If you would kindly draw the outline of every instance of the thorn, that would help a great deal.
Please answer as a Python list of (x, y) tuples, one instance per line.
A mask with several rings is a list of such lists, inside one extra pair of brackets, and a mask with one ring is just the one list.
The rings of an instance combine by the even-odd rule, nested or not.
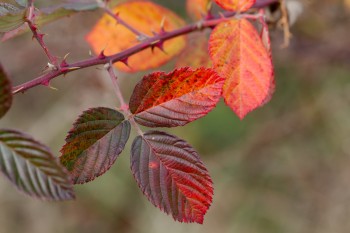
[(128, 60), (130, 58), (127, 57), (122, 59), (119, 61), (123, 63), (128, 67), (131, 68), (129, 65)]
[(165, 21), (166, 17), (164, 16), (161, 21), (160, 28), (160, 34), (164, 34), (166, 32), (164, 27), (165, 23)]
[(67, 61), (66, 63), (67, 57), (68, 57), (70, 53), (67, 53), (64, 57), (60, 65), (60, 67), (67, 67), (68, 65)]
[(90, 57), (94, 56), (92, 55), (92, 51), (90, 49), (88, 53)]
[(104, 53), (104, 49), (103, 49), (98, 56), (99, 59), (104, 59), (106, 57)]
[(37, 35), (40, 40), (43, 40), (43, 37), (47, 34), (39, 33)]
[(46, 80), (47, 81), (43, 81), (41, 84), (47, 87), (48, 87), (53, 90), (58, 90), (58, 89), (50, 85), (50, 81)]
[(156, 47), (157, 48), (160, 49), (163, 53), (167, 54), (164, 49), (164, 41), (160, 40), (155, 42), (151, 45), (151, 47), (152, 53)]

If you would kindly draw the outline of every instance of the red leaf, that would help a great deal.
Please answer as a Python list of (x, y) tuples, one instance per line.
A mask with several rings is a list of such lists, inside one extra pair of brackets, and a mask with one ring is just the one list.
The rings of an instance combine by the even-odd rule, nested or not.
[(85, 111), (75, 122), (66, 139), (66, 143), (61, 150), (62, 155), (60, 156), (61, 163), (65, 165), (70, 173), (75, 184), (88, 182), (105, 173), (114, 163), (118, 156), (122, 151), (129, 137), (130, 131), (130, 123), (124, 120), (124, 116), (116, 110), (100, 107)]
[(186, 142), (176, 137), (160, 131), (151, 131), (146, 133), (142, 136), (138, 136), (133, 142), (131, 154), (131, 168), (134, 176), (139, 186), (151, 203), (166, 213), (172, 215), (175, 220), (182, 222), (193, 222), (202, 223), (205, 214), (212, 202), (213, 191), (212, 182), (207, 170), (194, 149)]
[(245, 11), (252, 7), (256, 1), (257, 0), (215, 0), (216, 3), (224, 9), (226, 10), (233, 11), (237, 11), (242, 12), (240, 11)]
[(136, 86), (130, 100), (130, 110), (135, 116), (135, 120), (140, 124), (150, 127), (172, 127), (184, 125), (199, 118), (204, 116), (215, 107), (221, 96), (222, 91), (223, 79), (216, 74), (212, 69), (201, 68), (194, 70), (187, 68), (180, 68), (168, 74), (161, 72), (156, 72), (144, 77)]
[(270, 93), (271, 86), (273, 82), (273, 67), (270, 55), (263, 44), (258, 33), (254, 27), (249, 21), (244, 19), (240, 20), (233, 20), (219, 24), (212, 32), (209, 43), (209, 52), (216, 70), (220, 75), (226, 79), (223, 89), (223, 96), (228, 106), (242, 119), (249, 112), (262, 105)]

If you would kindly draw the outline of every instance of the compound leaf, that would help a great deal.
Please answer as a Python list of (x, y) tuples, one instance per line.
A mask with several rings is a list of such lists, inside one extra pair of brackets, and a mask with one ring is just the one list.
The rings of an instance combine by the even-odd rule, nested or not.
[(69, 200), (74, 198), (73, 188), (68, 174), (64, 168), (59, 162), (51, 153), (47, 147), (33, 139), (29, 135), (16, 131), (12, 130), (0, 129), (0, 171), (20, 190), (27, 194), (46, 200)]
[(273, 67), (270, 55), (263, 44), (259, 35), (253, 25), (245, 19), (240, 20), (233, 20), (219, 24), (212, 32), (209, 42), (209, 52), (213, 62), (215, 69), (220, 75), (226, 79), (223, 89), (223, 96), (227, 105), (237, 114), (240, 119), (243, 119), (246, 114), (265, 103), (269, 98), (272, 92), (273, 78)]
[(172, 215), (175, 220), (182, 222), (193, 222), (202, 223), (206, 212), (212, 203), (213, 190), (212, 181), (206, 169), (197, 152), (185, 141), (167, 133), (158, 131), (150, 131), (136, 138), (133, 143), (131, 153), (131, 167), (133, 175), (142, 191), (152, 204), (159, 208), (166, 213)]
[(75, 184), (80, 184), (88, 182), (105, 173), (112, 166), (119, 155), (123, 150), (126, 143), (129, 137), (130, 131), (130, 123), (124, 119), (124, 116), (118, 111), (112, 109), (101, 107), (93, 108), (83, 112), (75, 122), (73, 128), (70, 130), (66, 139), (66, 143), (61, 150), (62, 154), (60, 158), (61, 162), (69, 171)]
[(194, 70), (186, 67), (175, 70), (168, 74), (161, 72), (155, 72), (144, 77), (136, 86), (130, 100), (130, 110), (135, 116), (135, 120), (140, 124), (150, 127), (170, 127), (181, 126), (204, 116), (215, 107), (221, 96), (222, 88), (224, 81), (213, 69), (201, 68)]

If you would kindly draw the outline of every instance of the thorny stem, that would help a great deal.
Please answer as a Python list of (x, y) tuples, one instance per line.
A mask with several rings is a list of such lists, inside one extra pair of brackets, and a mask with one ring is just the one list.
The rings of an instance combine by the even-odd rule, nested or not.
[(143, 135), (143, 132), (139, 126), (135, 121), (133, 116), (130, 111), (128, 106), (126, 103), (124, 98), (117, 80), (117, 77), (114, 71), (114, 69), (112, 63), (108, 63), (107, 65), (106, 63), (106, 68), (113, 84), (114, 90), (118, 99), (120, 103), (120, 110), (124, 112), (125, 116), (127, 116), (128, 119), (131, 124), (136, 130), (139, 135)]
[[(43, 85), (47, 86), (51, 80), (61, 75), (66, 74), (70, 72), (88, 67), (104, 64), (114, 63), (120, 61), (126, 61), (128, 57), (141, 51), (151, 47), (156, 43), (163, 42), (170, 39), (197, 31), (200, 31), (206, 28), (211, 28), (222, 22), (223, 22), (234, 16), (236, 14), (233, 12), (226, 12), (226, 13), (215, 16), (208, 17), (207, 19), (203, 19), (195, 23), (187, 25), (181, 28), (172, 31), (166, 32), (161, 33), (148, 38), (136, 45), (130, 48), (118, 53), (108, 56), (106, 56), (102, 53), (98, 56), (76, 62), (71, 64), (65, 63), (65, 65), (61, 67), (57, 67), (57, 70), (52, 70), (34, 79), (27, 82), (14, 87), (13, 90), (13, 94), (22, 93), (36, 86)], [(260, 0), (253, 6), (257, 8), (261, 8), (277, 2), (279, 0)]]
[(50, 64), (54, 65), (55, 67), (57, 64), (57, 58), (50, 53), (49, 50), (44, 41), (43, 38), (45, 34), (40, 33), (39, 34), (38, 29), (34, 22), (35, 14), (34, 0), (29, 0), (28, 3), (28, 7), (29, 11), (26, 21), (29, 27), (32, 32), (33, 36), (38, 42), (44, 51), (46, 55), (49, 60)]

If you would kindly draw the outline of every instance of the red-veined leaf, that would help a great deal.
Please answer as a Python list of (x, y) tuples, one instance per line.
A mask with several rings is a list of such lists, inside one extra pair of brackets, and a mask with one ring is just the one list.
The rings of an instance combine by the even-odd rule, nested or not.
[(187, 68), (179, 68), (168, 74), (161, 72), (156, 72), (144, 77), (136, 86), (130, 100), (130, 110), (135, 116), (135, 120), (140, 124), (150, 127), (170, 127), (181, 126), (204, 116), (215, 107), (221, 96), (222, 88), (224, 81), (213, 69), (201, 68), (194, 70)]
[(12, 86), (5, 72), (0, 63), (0, 118), (4, 116), (10, 108), (12, 103)]
[(176, 137), (160, 131), (150, 131), (136, 138), (133, 143), (131, 153), (131, 168), (134, 176), (139, 186), (151, 203), (166, 213), (172, 215), (175, 220), (182, 222), (193, 222), (202, 223), (204, 216), (212, 201), (213, 192), (212, 181), (207, 170), (196, 151), (185, 141)]
[[(156, 33), (161, 33), (162, 30), (169, 31), (173, 30), (185, 24), (181, 18), (171, 11), (154, 3), (147, 1), (131, 1), (119, 5), (113, 9), (113, 12), (118, 13), (118, 16), (132, 27), (144, 34), (148, 36), (152, 36)], [(86, 38), (91, 45), (95, 53), (98, 54), (103, 50), (106, 55), (121, 52), (139, 43), (136, 35), (121, 24), (117, 24), (115, 19), (106, 14), (95, 26)], [(187, 40), (182, 36), (167, 41), (156, 44), (154, 49), (149, 48), (129, 57), (127, 62), (129, 67), (120, 62), (115, 64), (118, 69), (127, 72), (134, 72), (154, 68), (166, 63), (175, 56), (180, 53), (185, 46)], [(163, 52), (159, 48), (164, 50)]]
[(187, 0), (186, 5), (186, 9), (188, 13), (189, 16), (195, 20), (198, 20), (203, 18), (203, 16), (207, 15), (209, 8), (210, 8), (211, 0)]
[(233, 11), (245, 11), (252, 7), (256, 1), (257, 0), (215, 0), (216, 3), (224, 9), (226, 10)]
[(206, 33), (200, 32), (198, 33), (194, 33), (190, 35), (186, 47), (177, 58), (176, 67), (190, 67), (194, 68), (205, 67), (209, 68), (212, 67), (212, 63), (209, 55), (208, 54), (208, 37)]
[(33, 196), (47, 200), (67, 200), (74, 199), (74, 194), (72, 185), (68, 174), (64, 168), (59, 162), (58, 159), (53, 156), (47, 147), (33, 139), (29, 135), (16, 131), (12, 130), (0, 129), (0, 170), (18, 189), (31, 196)]
[(262, 42), (259, 35), (254, 27), (249, 21), (244, 19), (240, 20), (233, 20), (219, 24), (212, 32), (209, 42), (209, 52), (216, 70), (220, 75), (226, 79), (223, 89), (223, 96), (228, 106), (242, 119), (249, 112), (262, 105), (264, 101), (270, 93), (271, 86), (273, 82), (273, 67), (270, 55), (267, 51)]
[(60, 158), (61, 161), (66, 167), (71, 174), (74, 183), (77, 184), (88, 182), (105, 173), (114, 163), (118, 156), (122, 151), (129, 137), (130, 131), (130, 123), (124, 119), (124, 117), (120, 112), (108, 108), (101, 107), (97, 108), (93, 108), (83, 112), (75, 122), (66, 139), (66, 143), (61, 150), (62, 154)]

